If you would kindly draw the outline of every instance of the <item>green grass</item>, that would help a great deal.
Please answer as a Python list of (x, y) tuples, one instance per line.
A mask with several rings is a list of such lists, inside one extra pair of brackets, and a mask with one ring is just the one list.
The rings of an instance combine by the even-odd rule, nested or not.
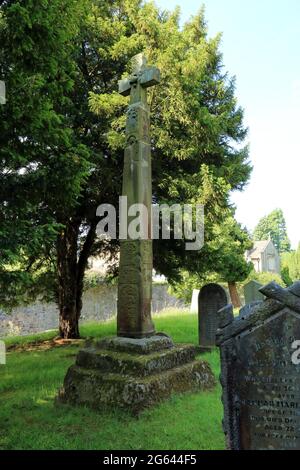
[[(80, 344), (74, 344), (45, 350), (19, 351), (8, 352), (6, 366), (0, 366), (0, 394), (1, 398), (0, 419), (0, 449), (92, 449), (117, 450), (132, 449), (159, 450), (224, 449), (224, 437), (221, 426), (222, 412), (219, 384), (211, 392), (177, 395), (155, 407), (142, 413), (139, 418), (134, 418), (125, 412), (118, 410), (93, 411), (87, 408), (74, 408), (65, 405), (55, 406), (53, 401), (58, 389), (62, 384), (67, 368), (73, 363)], [(186, 342), (197, 343), (197, 315), (173, 313), (166, 316), (159, 316), (155, 318), (156, 329), (171, 335), (176, 342)], [(89, 324), (81, 327), (82, 336), (102, 337), (115, 334), (115, 321), (102, 324)], [(7, 346), (51, 339), (57, 332), (48, 333), (24, 338), (10, 338), (7, 342)], [(201, 356), (209, 361), (215, 374), (219, 376), (219, 358), (218, 351)]]

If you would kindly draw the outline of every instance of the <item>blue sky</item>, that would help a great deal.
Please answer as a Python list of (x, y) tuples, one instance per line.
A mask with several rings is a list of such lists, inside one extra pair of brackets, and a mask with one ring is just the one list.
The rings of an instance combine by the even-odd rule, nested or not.
[(172, 10), (178, 4), (181, 8), (183, 22), (197, 12), (203, 3), (205, 5), (209, 36), (213, 36), (218, 32), (222, 32), (223, 36), (221, 49), (223, 53), (225, 69), (238, 80), (236, 93), (240, 105), (245, 109), (245, 123), (249, 128), (248, 140), (250, 144), (250, 157), (254, 168), (250, 184), (243, 193), (235, 193), (232, 198), (237, 207), (236, 217), (242, 223), (252, 230), (260, 218), (278, 207), (282, 208), (286, 217), (288, 232), (294, 248), (300, 241), (299, 219), (300, 187), (300, 81), (300, 0), (287, 0), (283, 2), (279, 0), (208, 0), (204, 1), (188, 0), (156, 0), (156, 4), (163, 8)]

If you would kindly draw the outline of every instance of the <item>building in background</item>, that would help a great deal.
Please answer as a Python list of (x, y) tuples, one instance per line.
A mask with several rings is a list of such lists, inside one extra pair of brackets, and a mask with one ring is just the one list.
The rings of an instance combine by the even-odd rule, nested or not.
[(280, 259), (279, 254), (271, 239), (267, 240), (255, 241), (252, 249), (246, 252), (246, 257), (247, 261), (251, 261), (253, 264), (256, 272), (268, 272), (280, 274)]

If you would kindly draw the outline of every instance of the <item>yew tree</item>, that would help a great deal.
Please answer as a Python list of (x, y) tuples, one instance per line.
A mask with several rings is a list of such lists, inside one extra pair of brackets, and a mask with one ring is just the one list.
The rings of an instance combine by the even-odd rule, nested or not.
[(286, 222), (282, 209), (276, 209), (266, 216), (260, 219), (260, 220), (255, 228), (253, 235), (254, 240), (268, 240), (269, 236), (273, 242), (279, 253), (289, 252), (291, 249), (291, 243), (288, 236)]
[(244, 282), (253, 271), (253, 263), (246, 261), (245, 252), (253, 246), (249, 233), (234, 219), (234, 209), (229, 207), (222, 210), (223, 216), (222, 221), (220, 218), (211, 225), (209, 237), (206, 237), (206, 242), (202, 250), (193, 257), (193, 261), (180, 272), (180, 278), (173, 283), (173, 288), (176, 295), (184, 298), (186, 302), (190, 302), (193, 289), (199, 289), (205, 285), (212, 282), (216, 283), (227, 284), (231, 301), (235, 308), (239, 308), (241, 304), (238, 291), (237, 284)]
[(18, 240), (19, 226), (29, 240), (11, 247), (13, 262), (4, 264), (3, 272), (14, 271), (17, 285), (24, 286), (22, 275), (26, 274), (26, 291), (52, 293), (59, 305), (60, 335), (66, 338), (79, 337), (78, 323), (82, 307), (83, 279), (89, 255), (106, 254), (115, 275), (118, 240), (107, 242), (97, 239), (96, 229), (99, 219), (96, 214), (97, 206), (103, 203), (117, 204), (121, 189), (125, 118), (127, 99), (118, 94), (118, 80), (129, 73), (129, 62), (132, 55), (144, 51), (149, 63), (159, 67), (162, 75), (161, 85), (150, 92), (153, 175), (153, 200), (159, 203), (203, 203), (205, 207), (205, 246), (199, 253), (187, 252), (181, 240), (160, 240), (154, 242), (154, 263), (157, 271), (167, 276), (170, 281), (178, 279), (182, 269), (203, 272), (211, 271), (211, 264), (217, 255), (212, 243), (217, 235), (214, 227), (223, 223), (229, 207), (229, 192), (243, 189), (250, 176), (251, 168), (248, 162), (248, 148), (243, 143), (246, 137), (242, 109), (237, 105), (234, 80), (224, 70), (220, 48), (220, 36), (209, 39), (203, 10), (180, 28), (178, 8), (174, 12), (162, 11), (153, 4), (134, 0), (86, 0), (79, 2), (72, 0), (25, 0), (2, 3), (0, 79), (7, 80), (9, 103), (1, 110), (1, 176), (6, 180), (2, 201), (7, 220), (7, 235), (12, 228), (14, 209), (20, 222), (14, 228)]
[(237, 287), (237, 283), (245, 281), (253, 269), (252, 263), (247, 261), (245, 257), (246, 251), (250, 249), (253, 245), (247, 230), (240, 225), (229, 212), (228, 216), (222, 224), (216, 226), (215, 236), (210, 245), (211, 250), (215, 252), (214, 270), (218, 275), (221, 282), (227, 282), (231, 300), (235, 308), (239, 308), (241, 305)]

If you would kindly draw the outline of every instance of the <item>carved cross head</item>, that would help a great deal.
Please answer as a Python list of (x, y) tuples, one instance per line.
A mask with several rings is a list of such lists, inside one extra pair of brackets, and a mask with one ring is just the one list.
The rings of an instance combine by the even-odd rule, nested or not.
[(132, 75), (125, 79), (119, 81), (119, 93), (125, 96), (130, 95), (132, 88), (139, 85), (143, 88), (147, 88), (155, 85), (160, 82), (160, 70), (156, 67), (147, 67), (146, 57), (141, 53), (135, 56), (131, 59), (131, 63)]

